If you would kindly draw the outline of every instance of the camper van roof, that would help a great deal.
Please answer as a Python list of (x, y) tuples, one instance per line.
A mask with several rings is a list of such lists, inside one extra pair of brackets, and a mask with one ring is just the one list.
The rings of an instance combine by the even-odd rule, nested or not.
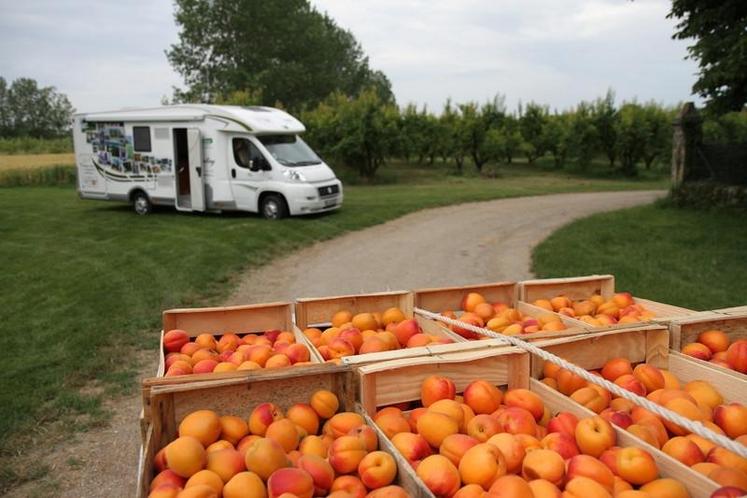
[(254, 106), (247, 107), (198, 104), (182, 104), (149, 108), (126, 108), (114, 111), (86, 113), (81, 113), (76, 116), (86, 121), (137, 121), (146, 122), (150, 121), (171, 122), (201, 121), (208, 117), (225, 120), (227, 124), (224, 130), (229, 131), (249, 131), (260, 134), (267, 133), (300, 133), (306, 130), (304, 125), (294, 117), (283, 111), (272, 107)]

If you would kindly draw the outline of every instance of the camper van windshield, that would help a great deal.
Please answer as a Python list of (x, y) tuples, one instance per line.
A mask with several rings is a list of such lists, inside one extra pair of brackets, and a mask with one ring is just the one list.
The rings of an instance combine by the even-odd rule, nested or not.
[(298, 135), (265, 135), (257, 137), (276, 160), (284, 166), (304, 166), (320, 164), (321, 160), (307, 144)]

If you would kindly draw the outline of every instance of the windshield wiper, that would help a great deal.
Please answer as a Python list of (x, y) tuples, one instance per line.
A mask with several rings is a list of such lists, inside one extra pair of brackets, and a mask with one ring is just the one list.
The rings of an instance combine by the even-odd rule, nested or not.
[(305, 166), (310, 165), (321, 164), (321, 160), (312, 160), (310, 161), (302, 161), (290, 162), (289, 164), (293, 166)]

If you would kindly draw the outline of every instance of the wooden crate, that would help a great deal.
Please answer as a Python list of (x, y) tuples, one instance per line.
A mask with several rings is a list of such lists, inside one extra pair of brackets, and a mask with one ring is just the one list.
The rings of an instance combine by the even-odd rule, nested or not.
[[(163, 337), (166, 332), (173, 329), (182, 329), (192, 338), (204, 333), (210, 333), (217, 337), (229, 332), (238, 334), (261, 333), (267, 330), (275, 329), (292, 332), (296, 339), (297, 343), (308, 346), (311, 353), (311, 362), (316, 363), (323, 362), (316, 351), (307, 341), (304, 335), (294, 326), (292, 318), (292, 304), (285, 302), (222, 307), (175, 309), (163, 311), (163, 328), (161, 332), (159, 354), (159, 364), (156, 376), (163, 377), (165, 373), (165, 353), (163, 345)], [(178, 376), (183, 380), (190, 380), (188, 376)]]
[[(542, 341), (535, 344), (544, 350), (588, 370), (600, 369), (610, 358), (623, 357), (634, 363), (644, 362), (663, 369), (667, 369), (683, 383), (698, 380), (705, 380), (717, 388), (727, 402), (735, 401), (747, 404), (747, 391), (743, 380), (735, 378), (733, 375), (710, 368), (703, 368), (690, 361), (685, 355), (669, 350), (669, 332), (667, 328), (657, 325), (647, 325), (635, 328), (612, 330), (564, 339)], [(541, 379), (544, 360), (537, 357), (532, 357), (531, 376), (536, 379)]]
[[(449, 339), (455, 342), (448, 344), (441, 344), (350, 356), (342, 358), (344, 364), (360, 364), (372, 362), (437, 354), (462, 350), (466, 340), (446, 329), (437, 322), (419, 316), (415, 316), (413, 312), (413, 293), (406, 291), (394, 291), (369, 294), (363, 294), (314, 298), (302, 298), (297, 300), (295, 304), (295, 323), (299, 329), (314, 327), (323, 329), (331, 326), (331, 317), (338, 311), (347, 310), (354, 315), (358, 313), (384, 312), (388, 308), (397, 307), (409, 318), (415, 318), (425, 333)], [(316, 354), (320, 359), (322, 354), (308, 341)]]
[[(252, 377), (215, 379), (199, 383), (189, 383), (154, 387), (151, 392), (152, 424), (148, 427), (147, 436), (141, 450), (138, 472), (137, 494), (139, 498), (147, 498), (149, 485), (153, 477), (153, 461), (157, 452), (176, 437), (180, 421), (190, 412), (201, 409), (211, 409), (222, 415), (235, 415), (247, 418), (254, 406), (262, 402), (272, 402), (285, 409), (294, 403), (307, 402), (311, 394), (318, 389), (326, 389), (336, 393), (341, 403), (340, 410), (355, 411), (355, 380), (349, 368), (342, 366), (320, 366), (311, 366), (305, 373), (291, 369), (260, 372)], [(380, 448), (391, 453), (395, 457), (398, 467), (397, 483), (403, 487), (415, 498), (433, 497), (400, 455), (395, 452), (389, 441), (380, 441)]]
[[(430, 358), (419, 358), (416, 365), (401, 361), (379, 363), (358, 368), (361, 404), (367, 414), (374, 414), (376, 409), (396, 403), (420, 400), (420, 384), (429, 375), (437, 374), (451, 378), (455, 381), (457, 392), (461, 392), (469, 382), (479, 378), (488, 380), (496, 385), (511, 388), (527, 388), (538, 394), (551, 412), (568, 411), (583, 419), (595, 414), (534, 379), (528, 379), (529, 355), (513, 347), (500, 350), (485, 350), (446, 355)], [(617, 426), (613, 426), (617, 437), (618, 445), (640, 447), (646, 449), (656, 461), (662, 477), (670, 477), (684, 483), (693, 498), (707, 498), (718, 487), (715, 483), (671, 457)], [(385, 437), (378, 427), (375, 428), (381, 437)], [(666, 353), (666, 340), (663, 345)]]
[[(573, 318), (558, 314), (518, 300), (518, 285), (514, 282), (498, 282), (495, 283), (421, 289), (413, 291), (415, 306), (436, 313), (440, 313), (444, 311), (454, 311), (458, 317), (461, 313), (461, 301), (466, 294), (472, 292), (480, 293), (490, 303), (504, 303), (511, 307), (515, 308), (524, 315), (536, 318), (551, 315), (558, 317), (566, 325), (567, 329), (556, 332), (540, 332), (522, 335), (522, 339), (530, 341), (554, 337), (567, 337), (585, 333), (591, 329), (587, 324)], [(445, 327), (445, 323), (440, 323)]]
[[(564, 295), (572, 300), (587, 299), (594, 294), (598, 294), (607, 299), (611, 298), (616, 291), (615, 286), (615, 280), (613, 275), (593, 275), (579, 277), (527, 280), (519, 283), (519, 300), (531, 303), (539, 299), (550, 299), (555, 296)], [(696, 312), (691, 310), (634, 296), (635, 302), (642, 305), (648, 310), (655, 314), (654, 322), (667, 322), (676, 318), (690, 315)], [(615, 328), (620, 328), (621, 326), (598, 328), (596, 330)], [(626, 327), (631, 325), (635, 326), (638, 324), (625, 324)]]
[(726, 314), (711, 312), (704, 312), (688, 317), (672, 321), (669, 325), (670, 331), (670, 345), (673, 355), (681, 356), (683, 361), (686, 361), (705, 369), (712, 369), (735, 377), (743, 382), (747, 380), (747, 375), (732, 369), (727, 368), (680, 353), (682, 347), (689, 343), (696, 342), (698, 335), (702, 332), (715, 329), (725, 332), (732, 342), (739, 339), (747, 339), (747, 310), (740, 313)]

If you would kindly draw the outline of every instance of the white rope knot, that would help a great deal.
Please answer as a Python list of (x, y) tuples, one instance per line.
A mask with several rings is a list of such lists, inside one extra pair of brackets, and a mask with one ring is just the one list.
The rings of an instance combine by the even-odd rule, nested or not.
[(568, 370), (589, 382), (599, 385), (614, 394), (641, 406), (667, 420), (685, 428), (689, 431), (698, 435), (747, 459), (747, 447), (723, 435), (715, 433), (699, 422), (691, 420), (673, 411), (663, 407), (643, 397), (624, 389), (600, 376), (595, 375), (580, 367), (514, 336), (509, 336), (497, 333), (485, 328), (476, 326), (419, 308), (413, 309), (417, 314), (489, 337), (500, 340), (507, 344), (520, 348), (545, 360), (556, 364)]

